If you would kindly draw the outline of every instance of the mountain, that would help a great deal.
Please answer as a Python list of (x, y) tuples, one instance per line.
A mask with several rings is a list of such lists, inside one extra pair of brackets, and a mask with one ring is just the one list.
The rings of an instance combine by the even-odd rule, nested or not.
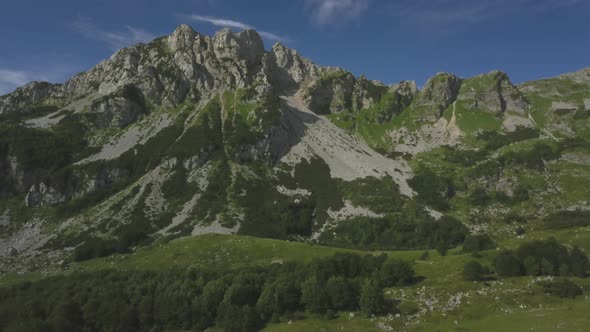
[(495, 239), (511, 239), (526, 231), (543, 229), (549, 219), (576, 225), (590, 213), (590, 68), (552, 78), (514, 85), (506, 73), (496, 71), (464, 79), (449, 73), (437, 73), (420, 90), (412, 80), (389, 85), (333, 67), (321, 67), (278, 42), (268, 51), (255, 30), (237, 32), (225, 28), (210, 37), (181, 24), (171, 35), (119, 50), (108, 59), (60, 84), (34, 81), (0, 98), (0, 273), (41, 271), (51, 273), (62, 270), (67, 263), (141, 250), (156, 250), (173, 239), (210, 233), (243, 235), (363, 250), (438, 250), (442, 253), (463, 244), (467, 236), (485, 234)]
[[(210, 38), (183, 24), (170, 35), (121, 50), (89, 71), (78, 74), (63, 84), (33, 82), (1, 97), (2, 134), (1, 157), (3, 212), (5, 223), (2, 251), (31, 255), (46, 249), (55, 250), (81, 245), (86, 236), (108, 237), (130, 232), (133, 236), (150, 239), (162, 235), (178, 236), (215, 232), (277, 237), (319, 237), (328, 225), (334, 226), (339, 219), (393, 212), (416, 197), (408, 182), (416, 171), (429, 170), (428, 157), (442, 153), (450, 174), (434, 174), (447, 179), (467, 171), (489, 195), (499, 191), (510, 198), (523, 184), (518, 166), (504, 160), (510, 149), (527, 148), (519, 141), (534, 142), (562, 151), (550, 158), (576, 160), (575, 165), (586, 165), (578, 147), (562, 147), (570, 141), (588, 138), (589, 70), (514, 86), (505, 73), (497, 71), (466, 79), (445, 73), (436, 74), (420, 91), (411, 80), (388, 86), (334, 67), (320, 67), (279, 43), (267, 52), (259, 35), (253, 29), (235, 33), (225, 28)], [(454, 183), (452, 189), (440, 187), (442, 195), (418, 192), (418, 199), (433, 216), (452, 197), (467, 196), (475, 184)], [(356, 187), (375, 180), (388, 195), (380, 209), (373, 208), (370, 199), (362, 205), (352, 200)], [(540, 155), (538, 178), (555, 177)], [(548, 209), (569, 208), (582, 204), (581, 200)], [(559, 192), (560, 183), (546, 183)], [(483, 174), (475, 167), (485, 167), (489, 174)], [(265, 198), (273, 198), (270, 206)]]

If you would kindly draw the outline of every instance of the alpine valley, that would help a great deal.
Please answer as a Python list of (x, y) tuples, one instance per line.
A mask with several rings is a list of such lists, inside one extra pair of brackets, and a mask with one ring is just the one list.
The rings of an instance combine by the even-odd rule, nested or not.
[(257, 31), (224, 29), (208, 37), (183, 24), (167, 36), (119, 50), (107, 60), (61, 84), (34, 81), (0, 98), (0, 331), (525, 331), (584, 331), (589, 326), (590, 178), (590, 69), (515, 85), (504, 72), (496, 71), (468, 78), (438, 72), (420, 90), (412, 80), (389, 85), (333, 67), (321, 67), (279, 43), (267, 51)]

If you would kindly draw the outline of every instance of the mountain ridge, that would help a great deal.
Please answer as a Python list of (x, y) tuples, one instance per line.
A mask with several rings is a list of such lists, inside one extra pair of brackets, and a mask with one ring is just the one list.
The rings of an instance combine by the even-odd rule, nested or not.
[[(342, 219), (401, 217), (410, 210), (417, 220), (438, 219), (448, 213), (468, 224), (474, 207), (467, 198), (482, 189), (487, 196), (505, 194), (510, 199), (525, 186), (541, 198), (542, 190), (522, 180), (520, 161), (505, 161), (511, 147), (527, 148), (527, 144), (538, 143), (582, 161), (567, 141), (588, 139), (589, 80), (586, 70), (553, 78), (513, 85), (506, 73), (495, 71), (464, 79), (448, 73), (436, 73), (420, 90), (412, 80), (388, 86), (339, 68), (319, 66), (278, 42), (268, 52), (254, 29), (237, 33), (225, 28), (210, 37), (181, 24), (171, 35), (119, 50), (108, 59), (60, 84), (32, 82), (0, 98), (3, 139), (0, 143), (0, 212), (9, 220), (0, 242), (3, 254), (33, 256), (46, 251), (68, 256), (68, 248), (80, 248), (97, 241), (123, 237), (129, 247), (145, 245), (162, 236), (178, 237), (207, 232), (233, 233), (300, 240), (334, 241), (324, 239), (331, 229), (339, 229)], [(583, 197), (564, 198), (546, 211), (533, 211), (523, 202), (522, 213), (538, 216), (564, 207), (582, 207)], [(550, 153), (539, 162), (546, 169), (535, 176), (544, 181), (557, 181), (548, 169), (559, 158)], [(499, 218), (506, 214), (507, 203), (497, 202), (486, 208)], [(385, 198), (367, 191), (368, 199), (354, 194), (371, 188), (385, 194)], [(473, 178), (473, 183), (464, 183), (461, 177)], [(431, 163), (433, 157), (448, 161)], [(448, 211), (451, 201), (458, 209)]]

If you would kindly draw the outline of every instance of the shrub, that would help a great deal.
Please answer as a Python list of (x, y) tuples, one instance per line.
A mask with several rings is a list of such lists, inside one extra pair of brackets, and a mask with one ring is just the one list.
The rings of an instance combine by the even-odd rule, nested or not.
[(359, 305), (360, 309), (364, 314), (368, 315), (377, 315), (383, 313), (385, 310), (385, 300), (383, 295), (383, 291), (376, 281), (372, 280), (366, 280), (363, 285), (361, 289), (359, 301)]
[(523, 269), (520, 261), (513, 252), (504, 250), (498, 254), (494, 261), (494, 265), (496, 272), (499, 276), (506, 277), (510, 277), (521, 276), (523, 273)]
[(489, 203), (490, 199), (490, 197), (486, 191), (485, 189), (477, 187), (471, 194), (470, 193), (469, 199), (472, 204), (478, 206), (483, 206)]
[(400, 215), (398, 220), (393, 216), (382, 218), (359, 217), (339, 223), (330, 234), (325, 234), (320, 238), (321, 242), (332, 245), (370, 249), (392, 250), (409, 249), (437, 249), (442, 248), (446, 250), (463, 243), (468, 231), (465, 225), (452, 217), (444, 216), (439, 221), (427, 220), (413, 220), (404, 215)]
[(407, 182), (418, 194), (417, 200), (440, 210), (446, 210), (450, 208), (448, 200), (454, 196), (454, 186), (451, 179), (443, 177), (438, 175), (428, 168), (421, 167), (416, 170), (414, 177)]
[(494, 264), (499, 275), (508, 277), (522, 275), (531, 275), (536, 276), (541, 275), (570, 276), (585, 277), (590, 266), (588, 258), (582, 250), (576, 247), (571, 250), (559, 243), (553, 238), (545, 240), (536, 240), (527, 242), (522, 244), (514, 251), (503, 251), (497, 256)]
[(479, 235), (468, 235), (465, 239), (463, 245), (463, 252), (477, 252), (485, 250), (495, 249), (496, 245), (494, 241), (486, 234)]
[(572, 281), (568, 279), (562, 278), (549, 281), (541, 282), (540, 285), (542, 286), (545, 293), (549, 294), (563, 298), (574, 298), (578, 296), (583, 294), (582, 288)]
[(470, 261), (464, 265), (463, 272), (462, 272), (464, 280), (471, 281), (478, 281), (482, 280), (484, 275), (487, 274), (488, 270), (478, 262), (476, 261)]
[(380, 285), (384, 287), (388, 287), (406, 285), (410, 284), (415, 278), (414, 271), (410, 263), (406, 261), (400, 260), (387, 260), (382, 266), (379, 272), (380, 280)]
[(562, 229), (574, 227), (584, 227), (590, 225), (590, 211), (585, 211), (578, 210), (574, 211), (559, 211), (552, 214), (544, 218), (543, 221), (544, 221), (543, 228), (548, 229)]
[(519, 165), (528, 168), (541, 170), (544, 169), (544, 161), (555, 160), (561, 156), (561, 151), (559, 147), (554, 147), (544, 143), (536, 143), (530, 150), (520, 151), (509, 151), (505, 153), (500, 157), (500, 161), (506, 164)]
[(477, 139), (485, 141), (485, 150), (495, 150), (507, 145), (518, 142), (539, 137), (539, 131), (536, 129), (522, 126), (518, 126), (515, 131), (502, 134), (497, 131), (486, 131), (478, 135)]

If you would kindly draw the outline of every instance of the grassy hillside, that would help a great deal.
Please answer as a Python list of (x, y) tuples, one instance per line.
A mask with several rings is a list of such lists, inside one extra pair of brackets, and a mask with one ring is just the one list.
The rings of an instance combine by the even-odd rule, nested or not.
[[(582, 331), (590, 319), (584, 315), (590, 308), (585, 294), (574, 299), (565, 299), (545, 294), (538, 283), (546, 277), (495, 278), (480, 282), (465, 281), (462, 277), (463, 266), (469, 261), (476, 260), (491, 267), (498, 250), (488, 250), (476, 254), (466, 253), (459, 247), (449, 251), (445, 257), (433, 251), (398, 251), (384, 252), (390, 257), (411, 260), (421, 281), (411, 286), (387, 288), (385, 292), (386, 297), (396, 301), (398, 310), (384, 317), (366, 317), (358, 312), (339, 312), (332, 318), (310, 314), (306, 314), (269, 324), (264, 331), (295, 331), (303, 329), (331, 331), (377, 331), (379, 324), (407, 331), (488, 331), (532, 329), (536, 331), (549, 331), (559, 327), (572, 331)], [(193, 268), (215, 271), (257, 266), (263, 267), (292, 261), (309, 262), (315, 258), (327, 257), (339, 252), (362, 253), (364, 252), (277, 240), (229, 235), (205, 235), (196, 237), (183, 238), (164, 243), (158, 243), (130, 254), (113, 256), (79, 263), (71, 263), (67, 269), (53, 273), (70, 275), (80, 272), (92, 273), (107, 269), (115, 269), (123, 271), (161, 271)], [(590, 251), (590, 227), (573, 227), (555, 231), (539, 230), (530, 232), (521, 237), (506, 239), (496, 238), (498, 248), (514, 248), (533, 239), (545, 239), (551, 235), (568, 246), (578, 245), (586, 251)], [(1, 283), (5, 286), (30, 278), (34, 280), (40, 278), (39, 273), (21, 276), (4, 276)], [(586, 293), (590, 290), (590, 280), (574, 278), (575, 282), (582, 286)]]

